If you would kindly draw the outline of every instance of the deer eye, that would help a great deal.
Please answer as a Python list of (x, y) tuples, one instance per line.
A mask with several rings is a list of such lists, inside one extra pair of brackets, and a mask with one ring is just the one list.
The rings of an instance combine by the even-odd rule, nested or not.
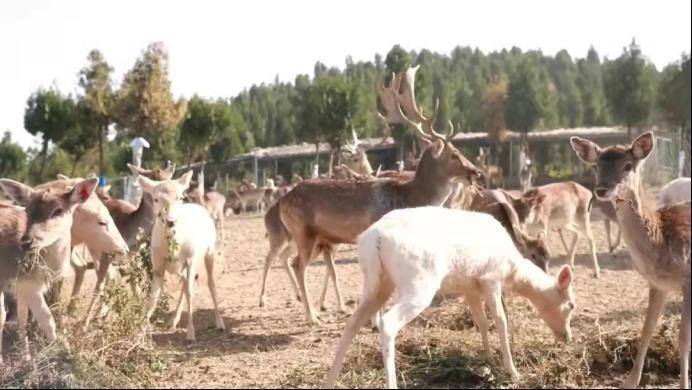
[(633, 166), (633, 164), (628, 162), (628, 163), (625, 164), (623, 170), (624, 168), (624, 171), (628, 172), (632, 170)]
[(158, 198), (154, 198), (154, 202), (157, 203), (159, 202)]
[(62, 208), (58, 207), (53, 212), (52, 211), (51, 218), (54, 218), (59, 216), (65, 211)]
[(105, 221), (98, 221), (98, 224), (101, 226), (106, 226), (109, 224)]

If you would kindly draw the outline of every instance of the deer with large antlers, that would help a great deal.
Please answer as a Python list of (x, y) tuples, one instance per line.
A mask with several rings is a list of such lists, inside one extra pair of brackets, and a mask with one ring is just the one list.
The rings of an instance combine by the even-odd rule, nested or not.
[[(363, 181), (337, 181), (333, 180), (303, 181), (278, 201), (280, 219), (296, 245), (298, 254), (293, 263), (302, 300), (309, 324), (318, 324), (318, 318), (313, 312), (305, 284), (305, 272), (307, 264), (322, 250), (337, 293), (339, 289), (336, 271), (333, 262), (334, 246), (344, 243), (355, 243), (357, 236), (390, 210), (402, 208), (443, 204), (452, 191), (452, 181), (459, 178), (474, 181), (481, 175), (480, 170), (463, 156), (450, 141), (454, 131), (451, 122), (448, 135), (444, 136), (433, 129), (435, 115), (427, 118), (417, 106), (414, 97), (414, 79), (417, 66), (394, 77), (391, 86), (380, 92), (396, 103), (387, 114), (391, 119), (408, 124), (416, 136), (428, 145), (422, 155), (413, 180), (406, 182), (391, 180)], [(435, 114), (440, 106), (436, 103)]]
[(652, 132), (645, 132), (628, 145), (620, 145), (603, 148), (591, 141), (576, 137), (570, 138), (571, 146), (580, 159), (589, 164), (595, 164), (597, 171), (597, 181), (594, 193), (598, 199), (612, 202), (621, 228), (623, 237), (635, 268), (649, 283), (649, 302), (644, 325), (634, 366), (624, 384), (623, 388), (634, 388), (639, 384), (647, 350), (668, 294), (683, 292), (679, 340), (680, 372), (680, 388), (689, 388), (688, 378), (691, 331), (690, 312), (692, 308), (690, 255), (691, 251), (690, 202), (673, 204), (654, 209), (646, 200), (647, 193), (643, 186), (640, 173), (643, 164), (654, 148), (654, 136)]

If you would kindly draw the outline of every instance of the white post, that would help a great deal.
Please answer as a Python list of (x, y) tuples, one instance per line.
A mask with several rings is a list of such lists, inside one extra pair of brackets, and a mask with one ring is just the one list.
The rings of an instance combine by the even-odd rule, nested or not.
[[(141, 167), (143, 148), (149, 148), (150, 146), (147, 140), (141, 137), (136, 137), (131, 141), (130, 146), (132, 149), (133, 156), (132, 160), (134, 165), (137, 167)], [(135, 205), (139, 204), (141, 197), (141, 190), (135, 177), (131, 174), (129, 177), (127, 189), (125, 195), (125, 199)]]

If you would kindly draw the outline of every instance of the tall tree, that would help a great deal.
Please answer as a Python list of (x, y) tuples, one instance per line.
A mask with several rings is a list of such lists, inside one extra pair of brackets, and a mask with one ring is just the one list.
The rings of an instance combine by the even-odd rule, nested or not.
[(607, 66), (604, 80), (606, 96), (615, 118), (626, 124), (630, 138), (632, 127), (648, 119), (652, 109), (655, 98), (654, 78), (655, 68), (644, 58), (639, 47), (633, 39), (631, 44), (623, 49), (623, 54)]
[(14, 178), (15, 180), (22, 181), (24, 180), (23, 176), (27, 163), (27, 156), (21, 146), (12, 141), (10, 132), (6, 130), (0, 143), (0, 177), (7, 178)]
[(581, 95), (583, 111), (583, 124), (587, 126), (601, 126), (609, 124), (609, 113), (606, 101), (603, 83), (603, 75), (600, 57), (595, 49), (592, 46), (589, 50), (586, 58), (578, 60), (577, 64), (579, 75), (577, 82)]
[(213, 138), (215, 134), (214, 108), (213, 104), (195, 95), (189, 101), (187, 107), (187, 112), (185, 118), (180, 125), (179, 140), (183, 150), (187, 151), (187, 156), (188, 164), (192, 163), (196, 158), (205, 156), (209, 145), (213, 142)]
[(104, 175), (104, 160), (103, 141), (104, 135), (112, 119), (113, 94), (111, 76), (113, 69), (107, 62), (99, 50), (93, 49), (88, 56), (89, 64), (79, 72), (79, 85), (83, 92), (78, 99), (78, 105), (80, 112), (81, 131), (84, 141), (82, 145), (77, 146), (69, 143), (73, 150), (73, 155), (80, 156), (93, 146), (86, 142), (96, 138), (99, 150), (99, 175)]
[(525, 59), (517, 68), (515, 72), (511, 75), (507, 89), (507, 97), (505, 118), (508, 126), (512, 129), (519, 130), (525, 133), (536, 128), (538, 126), (541, 119), (549, 118), (554, 111), (554, 99), (548, 87), (541, 78), (540, 71), (535, 61), (531, 59)]
[(40, 89), (32, 94), (29, 98), (25, 109), (24, 120), (24, 126), (27, 131), (34, 135), (41, 134), (42, 140), (42, 146), (41, 153), (42, 159), (39, 170), (37, 174), (39, 180), (43, 179), (43, 175), (45, 168), (49, 143), (52, 142), (56, 143), (63, 139), (65, 135), (74, 131), (79, 125), (77, 118), (77, 112), (75, 103), (72, 98), (63, 96), (55, 89), (51, 88), (46, 90)]
[(174, 157), (176, 137), (176, 126), (184, 117), (186, 105), (184, 100), (175, 101), (172, 95), (168, 72), (168, 54), (162, 43), (158, 42), (149, 45), (135, 63), (132, 69), (125, 74), (120, 88), (116, 93), (116, 120), (121, 130), (128, 129), (127, 135), (136, 135), (150, 138), (154, 152), (159, 154), (161, 159)]
[(352, 126), (357, 126), (356, 119), (356, 113), (359, 109), (360, 102), (358, 93), (346, 81), (345, 77), (328, 75), (317, 78), (312, 85), (304, 90), (301, 98), (302, 102), (302, 110), (299, 116), (300, 128), (303, 129), (302, 136), (316, 143), (321, 141), (329, 143), (332, 148), (332, 153), (330, 157), (330, 174), (335, 154), (349, 137)]

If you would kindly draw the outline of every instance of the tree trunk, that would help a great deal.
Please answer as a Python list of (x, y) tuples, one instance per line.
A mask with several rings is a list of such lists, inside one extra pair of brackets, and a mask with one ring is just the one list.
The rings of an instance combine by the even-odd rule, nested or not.
[(38, 176), (37, 180), (37, 184), (43, 181), (43, 175), (47, 158), (47, 154), (48, 140), (44, 138), (43, 140), (42, 149), (42, 156), (43, 156)]
[(328, 177), (332, 177), (333, 168), (334, 158), (334, 149), (332, 148), (330, 148), (328, 171)]

